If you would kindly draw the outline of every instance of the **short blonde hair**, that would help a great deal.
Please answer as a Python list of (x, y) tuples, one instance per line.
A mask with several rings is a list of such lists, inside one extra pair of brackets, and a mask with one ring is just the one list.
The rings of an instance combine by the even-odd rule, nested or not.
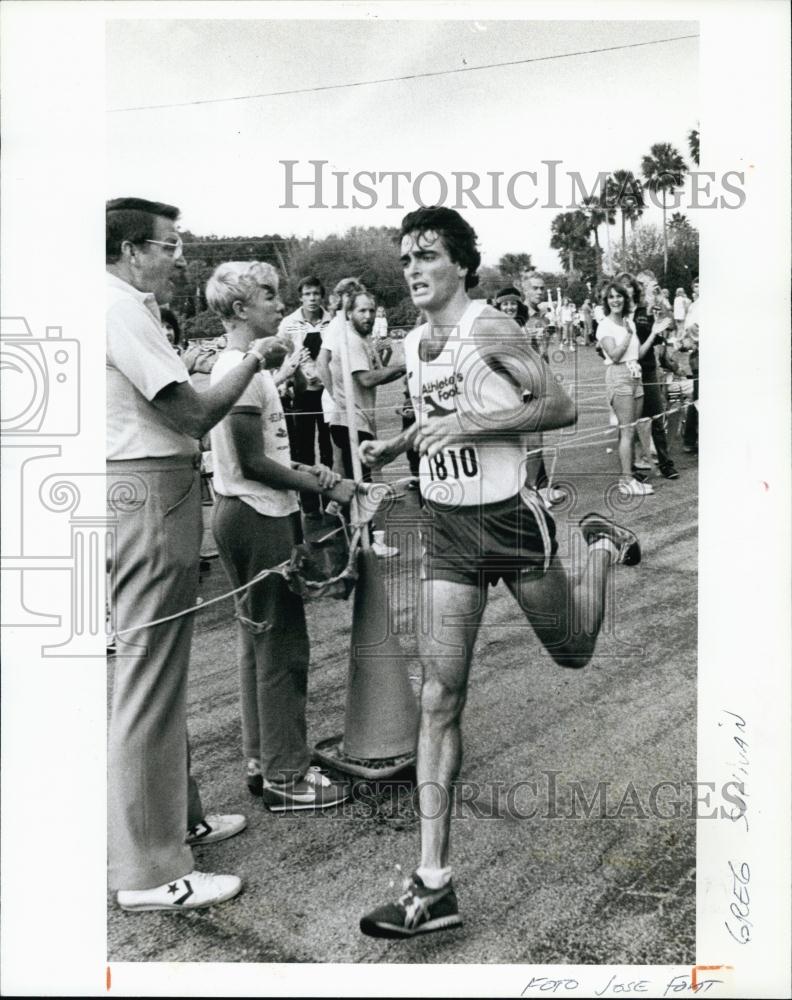
[(261, 286), (269, 286), (277, 293), (279, 282), (278, 273), (272, 265), (258, 261), (229, 261), (219, 265), (208, 280), (206, 287), (206, 296), (208, 307), (222, 319), (230, 319), (234, 317), (233, 304), (237, 301), (247, 303)]

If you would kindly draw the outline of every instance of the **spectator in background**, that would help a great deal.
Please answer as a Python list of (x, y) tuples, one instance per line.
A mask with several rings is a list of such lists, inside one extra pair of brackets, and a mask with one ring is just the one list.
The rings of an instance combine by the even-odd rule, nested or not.
[(374, 322), (374, 329), (372, 335), (372, 340), (376, 351), (383, 366), (388, 366), (393, 354), (393, 347), (388, 335), (388, 323), (384, 307), (378, 305)]
[(333, 318), (323, 333), (322, 344), (316, 363), (318, 373), (324, 387), (322, 398), (322, 407), (326, 423), (332, 426), (337, 408), (334, 398), (333, 373), (331, 366), (334, 357), (340, 350), (339, 337), (346, 334), (346, 317), (352, 295), (366, 290), (358, 278), (351, 277), (339, 280), (330, 296), (329, 305)]
[(692, 284), (693, 300), (686, 314), (682, 347), (689, 351), (689, 359), (691, 374), (693, 381), (693, 403), (687, 406), (683, 442), (683, 447), (686, 452), (697, 453), (698, 449), (698, 415), (697, 402), (699, 398), (699, 280), (697, 276)]
[(169, 342), (177, 354), (181, 356), (183, 352), (181, 340), (181, 329), (176, 315), (169, 307), (160, 307), (160, 318), (163, 329)]
[[(528, 306), (523, 302), (521, 293), (515, 288), (510, 286), (497, 293), (496, 300), (496, 307), (526, 331), (531, 348), (547, 362), (546, 350), (544, 356), (540, 350), (540, 345), (546, 345), (545, 332), (546, 319), (539, 307), (543, 302), (545, 291), (544, 281), (538, 273), (532, 272), (523, 280), (530, 296)], [(550, 484), (543, 458), (541, 432), (528, 436), (528, 454), (533, 458), (538, 450), (538, 460), (534, 485), (548, 508), (566, 499), (567, 493)]]
[(673, 306), (673, 317), (676, 328), (678, 340), (682, 338), (684, 331), (684, 322), (687, 311), (690, 305), (690, 301), (687, 297), (683, 288), (677, 288)]
[[(355, 429), (358, 443), (376, 438), (376, 387), (393, 381), (404, 376), (406, 370), (404, 364), (381, 367), (371, 342), (376, 306), (373, 296), (364, 290), (349, 295), (347, 330), (342, 329), (339, 336), (346, 336), (353, 393)], [(331, 367), (333, 392), (336, 408), (330, 428), (333, 441), (341, 452), (345, 477), (352, 478), (351, 432), (346, 403), (346, 387), (342, 364), (343, 354), (340, 348), (333, 351)], [(371, 547), (379, 557), (385, 558), (397, 555), (399, 550), (376, 540)], [(363, 480), (370, 481), (371, 473), (366, 468)]]
[[(322, 400), (323, 386), (317, 365), (317, 360), (322, 347), (323, 335), (333, 318), (323, 305), (325, 290), (321, 280), (314, 276), (306, 276), (297, 284), (301, 305), (281, 321), (278, 336), (291, 345), (291, 358), (294, 364), (291, 370), (292, 392), (291, 406), (292, 428), (290, 437), (294, 460), (309, 466), (316, 464), (317, 450), (319, 464), (333, 468), (333, 451), (329, 428), (322, 415)], [(300, 502), (304, 515), (313, 521), (321, 518), (320, 496), (314, 491), (300, 491)]]
[[(675, 366), (667, 360), (663, 324), (657, 324), (646, 308), (646, 300), (651, 297), (654, 279), (648, 279), (645, 285), (639, 279), (629, 277), (629, 286), (634, 305), (632, 316), (640, 346), (639, 357), (644, 394), (642, 414), (644, 418), (650, 418), (651, 439), (654, 445), (660, 472), (663, 477), (672, 480), (680, 478), (670, 455), (665, 418), (666, 404), (665, 395), (658, 366), (658, 354), (660, 366), (673, 371)], [(642, 438), (645, 452), (647, 443)]]
[[(306, 741), (306, 701), (310, 651), (302, 599), (291, 591), (280, 573), (266, 575), (237, 600), (238, 644), (244, 754), (247, 759), (247, 786), (274, 811), (317, 810), (347, 799), (350, 786), (332, 780), (310, 764), (311, 753)], [(213, 527), (221, 559), (233, 589), (243, 586), (261, 573), (289, 559), (294, 545), (302, 540), (296, 490), (321, 494), (347, 502), (354, 493), (354, 483), (343, 481), (326, 466), (292, 463), (280, 396), (269, 371), (257, 373), (230, 413), (212, 432), (217, 500)], [(254, 338), (278, 331), (282, 314), (277, 274), (270, 264), (255, 262), (227, 262), (216, 268), (206, 287), (207, 304), (223, 321), (228, 343), (212, 372), (212, 383), (239, 369)]]
[(576, 350), (573, 332), (573, 323), (575, 315), (575, 308), (573, 303), (571, 303), (568, 297), (564, 296), (562, 300), (559, 317), (561, 328), (561, 348), (567, 347), (572, 353)]
[(606, 389), (608, 400), (616, 415), (619, 427), (619, 443), (618, 450), (621, 473), (619, 492), (624, 496), (637, 496), (654, 494), (651, 484), (639, 482), (633, 475), (633, 445), (636, 422), (641, 418), (643, 391), (639, 361), (639, 342), (630, 315), (630, 296), (628, 290), (614, 281), (606, 285), (603, 306), (605, 317), (598, 327), (597, 338), (604, 355)]
[(580, 313), (583, 325), (583, 333), (586, 346), (592, 343), (594, 334), (593, 325), (593, 312), (590, 299), (586, 298), (581, 306)]

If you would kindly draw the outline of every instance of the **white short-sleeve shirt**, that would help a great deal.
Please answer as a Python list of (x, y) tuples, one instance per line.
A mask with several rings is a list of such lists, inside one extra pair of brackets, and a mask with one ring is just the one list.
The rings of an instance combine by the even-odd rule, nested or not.
[(106, 346), (106, 459), (115, 461), (152, 458), (191, 457), (198, 452), (198, 442), (177, 429), (151, 402), (169, 384), (187, 382), (189, 375), (183, 363), (168, 341), (159, 321), (159, 309), (153, 295), (140, 291), (114, 275), (107, 273)]
[[(238, 453), (232, 437), (230, 415), (219, 422), (211, 431), (214, 476), (213, 481), (215, 492), (220, 495), (240, 498), (260, 514), (271, 517), (284, 517), (299, 510), (297, 494), (291, 490), (277, 488), (244, 477)], [(263, 448), (266, 457), (283, 465), (290, 466), (291, 458), (287, 426), (278, 390), (269, 371), (263, 371), (256, 374), (236, 403), (234, 409), (245, 407), (260, 414)], [(244, 355), (240, 350), (226, 348), (219, 356), (210, 376), (210, 384), (215, 384), (243, 361)]]

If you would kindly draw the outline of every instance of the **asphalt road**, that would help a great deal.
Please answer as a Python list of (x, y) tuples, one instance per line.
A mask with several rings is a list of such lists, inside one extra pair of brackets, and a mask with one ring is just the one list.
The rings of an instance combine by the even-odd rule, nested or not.
[[(554, 372), (577, 391), (581, 418), (575, 431), (547, 436), (546, 444), (561, 443), (555, 471), (574, 499), (555, 513), (562, 556), (577, 542), (576, 521), (590, 510), (608, 512), (638, 533), (644, 550), (641, 566), (616, 568), (605, 626), (594, 659), (584, 670), (565, 670), (551, 663), (502, 583), (492, 590), (476, 650), (464, 723), (465, 756), (452, 831), (452, 858), (464, 927), (406, 942), (377, 941), (360, 935), (357, 922), (363, 911), (398, 894), (398, 880), (418, 863), (418, 822), (408, 787), (358, 788), (356, 800), (332, 814), (275, 816), (248, 794), (244, 781), (231, 603), (224, 600), (197, 615), (188, 710), (193, 767), (208, 812), (245, 812), (248, 830), (232, 840), (195, 850), (197, 869), (240, 873), (246, 882), (240, 897), (214, 909), (184, 914), (124, 914), (109, 897), (108, 956), (111, 961), (690, 964), (695, 960), (695, 830), (690, 791), (654, 788), (661, 782), (689, 783), (696, 777), (697, 469), (695, 457), (683, 454), (672, 417), (672, 449), (682, 478), (671, 483), (655, 475), (655, 496), (623, 505), (609, 492), (616, 478), (615, 433), (593, 436), (607, 425), (601, 362), (590, 348), (554, 363)], [(313, 742), (340, 732), (343, 724), (352, 603), (325, 598), (307, 608), (312, 649), (308, 720)], [(407, 667), (417, 682), (420, 670), (415, 653), (416, 524), (420, 516), (415, 494), (408, 494), (391, 509), (391, 535), (402, 555), (383, 566)], [(398, 428), (399, 383), (379, 390), (381, 432)], [(216, 561), (201, 587), (205, 600), (226, 590), (222, 569)], [(581, 795), (595, 804), (588, 817)], [(403, 462), (392, 474), (405, 475)]]

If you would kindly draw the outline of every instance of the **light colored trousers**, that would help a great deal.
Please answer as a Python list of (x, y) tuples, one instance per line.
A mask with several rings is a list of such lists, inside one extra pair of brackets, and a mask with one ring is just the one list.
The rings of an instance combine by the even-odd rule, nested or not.
[[(192, 852), (185, 842), (186, 831), (204, 817), (197, 788), (189, 777), (186, 717), (187, 680), (194, 615), (121, 636), (118, 641), (108, 742), (108, 825), (109, 881), (111, 888), (131, 890), (151, 888), (181, 877), (194, 869)], [(202, 532), (199, 470), (189, 458), (107, 462), (108, 513), (115, 523), (115, 538), (111, 569), (111, 604), (116, 631), (163, 617), (194, 605), (198, 588), (199, 554)]]

